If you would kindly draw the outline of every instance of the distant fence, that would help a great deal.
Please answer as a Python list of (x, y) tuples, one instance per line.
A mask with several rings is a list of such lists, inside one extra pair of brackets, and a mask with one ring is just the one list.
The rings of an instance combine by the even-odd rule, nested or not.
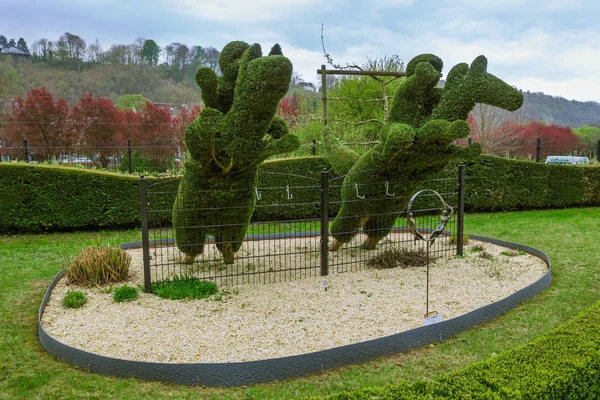
[[(409, 198), (396, 195), (400, 189), (399, 182), (374, 182), (356, 188), (356, 197), (340, 201), (339, 192), (344, 189), (344, 176), (331, 179), (325, 170), (319, 179), (305, 176), (305, 184), (294, 186), (235, 188), (235, 199), (256, 199), (255, 215), (247, 226), (245, 239), (235, 233), (247, 225), (245, 218), (233, 219), (229, 215), (247, 215), (249, 201), (228, 204), (227, 207), (198, 203), (193, 207), (178, 209), (190, 214), (190, 222), (175, 229), (170, 221), (172, 207), (164, 207), (163, 197), (198, 196), (198, 188), (191, 192), (182, 186), (178, 194), (169, 179), (150, 184), (144, 178), (140, 178), (140, 189), (145, 291), (152, 291), (152, 285), (175, 279), (194, 279), (209, 280), (223, 286), (291, 281), (307, 277), (323, 276), (372, 267), (377, 268), (386, 258), (394, 260), (396, 256), (388, 254), (401, 248), (423, 249), (424, 243), (416, 242), (406, 227), (406, 213), (400, 205), (392, 211), (386, 211), (391, 203), (407, 203)], [(441, 238), (431, 246), (431, 254), (435, 256), (462, 254), (462, 230), (464, 195), (464, 166), (452, 175), (422, 182), (419, 187), (437, 190), (455, 211)], [(369, 214), (348, 216), (354, 229), (344, 233), (357, 233), (354, 237), (335, 251), (328, 249), (334, 239), (328, 231), (335, 214), (329, 210), (338, 208), (347, 203), (370, 210)], [(436, 195), (430, 194), (416, 200), (412, 209), (419, 231), (432, 231), (439, 226), (442, 207)], [(270, 216), (287, 213), (276, 211), (289, 208), (321, 210), (315, 214), (296, 219), (283, 220)], [(220, 250), (228, 244), (239, 249), (235, 254), (233, 263), (225, 264)], [(368, 250), (363, 247), (367, 235), (382, 237), (375, 249)], [(185, 260), (185, 253), (192, 249), (198, 253), (193, 261)], [(187, 238), (185, 244), (175, 245), (175, 236), (184, 234)], [(368, 216), (375, 222), (362, 222), (363, 228), (358, 229), (361, 219)], [(380, 195), (364, 196), (366, 190)], [(281, 199), (265, 203), (264, 198)], [(377, 186), (376, 192), (365, 186)], [(207, 190), (208, 196), (216, 194)]]
[(128, 146), (98, 147), (76, 147), (72, 148), (31, 146), (25, 140), (22, 147), (0, 147), (0, 161), (4, 162), (17, 161), (45, 163), (49, 164), (92, 169), (100, 169), (113, 172), (132, 173), (172, 172), (176, 173), (183, 171), (183, 158), (184, 148), (177, 146), (138, 146), (129, 141)]

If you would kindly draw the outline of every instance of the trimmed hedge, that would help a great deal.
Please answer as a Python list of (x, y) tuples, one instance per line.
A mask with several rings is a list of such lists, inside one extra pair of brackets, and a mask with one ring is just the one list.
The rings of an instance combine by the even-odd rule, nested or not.
[[(111, 228), (139, 227), (138, 177), (83, 169), (20, 163), (0, 163), (0, 232)], [(586, 166), (547, 165), (525, 161), (518, 161), (482, 155), (477, 161), (468, 163), (466, 171), (466, 210), (481, 212), (581, 206), (600, 206), (600, 165)], [(325, 159), (318, 156), (267, 161), (260, 166), (258, 186), (261, 196), (253, 216), (254, 221), (302, 219), (319, 216), (319, 181), (321, 170), (331, 168)], [(152, 209), (171, 210), (179, 182), (177, 178), (151, 187), (149, 195)], [(330, 216), (336, 216), (340, 195), (332, 189), (330, 199)], [(151, 215), (152, 222), (161, 223), (170, 218), (169, 213)], [(441, 172), (446, 176), (456, 173), (456, 164)], [(163, 182), (156, 178), (148, 177), (148, 183)], [(286, 186), (294, 197), (287, 200)], [(283, 207), (272, 207), (271, 204), (287, 204)]]
[(600, 310), (600, 302), (583, 312), (577, 317), (545, 335), (526, 345), (512, 349), (485, 361), (473, 364), (462, 370), (447, 374), (432, 381), (402, 382), (398, 384), (374, 388), (367, 388), (348, 393), (340, 393), (326, 398), (331, 400), (354, 399), (488, 399), (600, 399)]

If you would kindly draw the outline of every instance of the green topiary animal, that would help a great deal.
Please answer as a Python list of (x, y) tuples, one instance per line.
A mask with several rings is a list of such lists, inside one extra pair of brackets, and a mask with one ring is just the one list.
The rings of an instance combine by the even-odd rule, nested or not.
[(220, 55), (219, 63), (223, 76), (219, 78), (212, 69), (204, 67), (198, 70), (196, 77), (205, 105), (204, 111), (185, 130), (184, 141), (187, 148), (184, 173), (173, 208), (173, 222), (176, 244), (185, 255), (184, 262), (191, 263), (197, 255), (203, 252), (206, 237), (212, 234), (225, 263), (234, 263), (234, 254), (241, 246), (256, 202), (254, 188), (256, 182), (258, 165), (275, 154), (293, 151), (299, 147), (299, 141), (296, 136), (289, 134), (286, 123), (275, 114), (278, 104), (288, 89), (292, 73), (292, 63), (282, 55), (280, 47), (276, 45), (268, 56), (263, 58), (260, 45), (235, 41), (226, 45)]
[[(407, 76), (395, 94), (389, 120), (380, 133), (382, 141), (361, 157), (346, 147), (326, 128), (325, 135), (325, 152), (335, 173), (339, 175), (347, 175), (342, 186), (342, 205), (331, 227), (331, 232), (335, 240), (329, 248), (334, 251), (354, 237), (361, 227), (367, 236), (364, 248), (374, 249), (378, 241), (388, 234), (399, 214), (407, 205), (410, 195), (422, 181), (443, 169), (451, 160), (475, 158), (481, 151), (480, 145), (476, 143), (466, 148), (451, 144), (454, 140), (468, 136), (471, 130), (465, 120), (476, 103), (483, 103), (514, 111), (522, 106), (523, 96), (519, 91), (487, 72), (487, 59), (483, 56), (477, 57), (471, 65), (459, 64), (449, 72), (444, 90), (437, 87), (443, 64), (440, 58), (431, 54), (421, 54), (407, 64)], [(393, 182), (395, 186), (393, 196), (383, 182)]]

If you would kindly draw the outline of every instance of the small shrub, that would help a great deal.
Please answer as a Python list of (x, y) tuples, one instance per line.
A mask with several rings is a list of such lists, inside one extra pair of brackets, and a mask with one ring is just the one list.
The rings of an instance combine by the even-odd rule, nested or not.
[(126, 279), (129, 275), (129, 270), (131, 263), (131, 257), (125, 252), (118, 247), (110, 246), (88, 246), (81, 251), (65, 269), (67, 279), (69, 283), (74, 283), (87, 286), (101, 285), (120, 282)]
[(472, 247), (470, 251), (473, 252), (480, 252), (484, 251), (484, 246), (481, 244), (477, 244)]
[(515, 250), (506, 250), (508, 251), (503, 251), (499, 254), (510, 257), (518, 256), (519, 254), (520, 253)]
[(113, 293), (113, 298), (115, 302), (123, 302), (123, 301), (136, 299), (138, 296), (138, 292), (137, 288), (125, 285), (115, 289)]
[[(425, 266), (427, 262), (427, 254), (423, 248), (416, 249), (401, 248), (395, 249), (387, 250), (379, 254), (372, 259), (368, 261), (367, 265), (372, 268), (379, 269), (386, 269), (398, 267), (404, 268)], [(436, 258), (430, 255), (429, 260), (431, 264)]]
[(75, 309), (83, 307), (87, 302), (87, 296), (85, 292), (79, 291), (69, 290), (63, 298), (62, 303), (65, 308), (70, 308)]
[(479, 257), (484, 259), (491, 260), (493, 261), (494, 259), (492, 254), (486, 251), (480, 251), (479, 253)]
[(172, 279), (168, 280), (159, 283), (153, 284), (153, 293), (162, 298), (174, 300), (187, 299), (201, 299), (206, 298), (218, 292), (217, 286), (214, 282), (206, 281), (202, 281), (197, 278), (181, 276), (181, 277), (176, 276)]

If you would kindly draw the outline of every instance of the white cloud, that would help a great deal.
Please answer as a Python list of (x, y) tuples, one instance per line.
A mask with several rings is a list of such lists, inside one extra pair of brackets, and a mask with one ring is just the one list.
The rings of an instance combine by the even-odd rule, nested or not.
[(256, 22), (274, 20), (278, 18), (293, 18), (299, 10), (317, 6), (319, 3), (315, 0), (227, 0), (223, 1), (207, 0), (170, 0), (165, 2), (165, 6), (175, 10), (185, 15), (198, 17), (203, 19), (217, 21), (227, 23), (241, 23), (252, 24)]

